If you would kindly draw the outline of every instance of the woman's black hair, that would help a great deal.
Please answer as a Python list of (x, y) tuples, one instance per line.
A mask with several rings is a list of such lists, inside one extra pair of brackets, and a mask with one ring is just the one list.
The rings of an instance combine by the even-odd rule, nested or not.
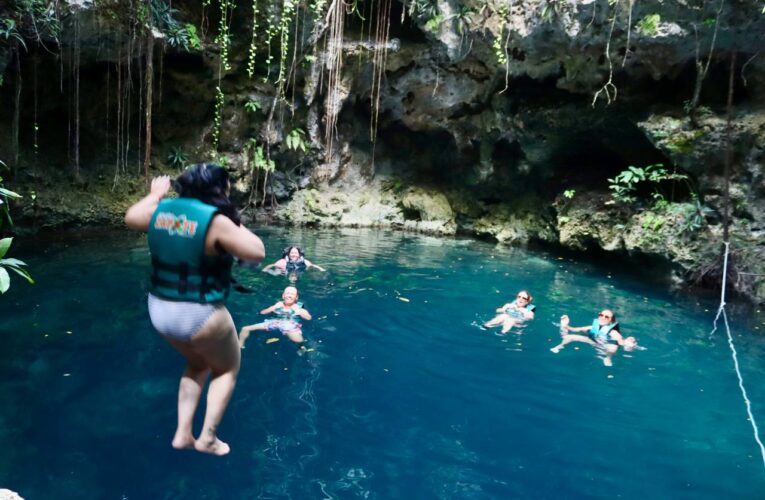
[(285, 247), (282, 253), (282, 258), (287, 259), (289, 256), (290, 251), (294, 248), (298, 250), (300, 257), (304, 257), (304, 252), (302, 248), (297, 246), (287, 246), (289, 247)]
[(237, 225), (241, 225), (241, 218), (236, 208), (226, 194), (228, 188), (229, 174), (224, 168), (215, 164), (201, 163), (190, 166), (179, 176), (172, 183), (174, 189), (181, 197), (197, 199), (218, 209), (220, 213), (228, 217)]

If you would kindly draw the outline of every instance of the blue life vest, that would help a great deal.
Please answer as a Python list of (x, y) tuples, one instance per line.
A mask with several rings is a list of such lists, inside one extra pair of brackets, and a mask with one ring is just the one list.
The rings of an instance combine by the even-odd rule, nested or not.
[[(525, 319), (525, 317), (521, 311), (517, 309), (513, 308), (505, 309), (505, 313), (514, 318), (521, 319)], [(537, 307), (531, 304), (527, 304), (525, 307), (525, 311), (533, 312)]]
[(611, 331), (612, 331), (618, 327), (619, 323), (617, 322), (601, 326), (598, 319), (594, 319), (591, 329), (589, 333), (591, 338), (597, 342), (603, 342), (607, 343), (611, 340), (610, 335)]
[(298, 271), (302, 271), (306, 269), (306, 265), (305, 260), (302, 255), (301, 255), (297, 261), (291, 261), (288, 256), (285, 257), (286, 263), (285, 270), (288, 272)]
[(151, 294), (169, 300), (202, 303), (222, 303), (230, 294), (232, 255), (205, 256), (205, 241), (212, 219), (218, 212), (217, 208), (195, 199), (185, 198), (161, 200), (149, 223), (148, 234), (149, 246), (152, 258)]

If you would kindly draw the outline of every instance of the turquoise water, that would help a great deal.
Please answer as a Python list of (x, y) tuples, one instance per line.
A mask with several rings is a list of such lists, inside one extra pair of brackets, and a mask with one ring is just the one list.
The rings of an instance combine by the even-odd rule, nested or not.
[[(130, 234), (98, 234), (78, 243), (54, 238), (26, 241), (13, 255), (27, 260), (38, 283), (32, 288), (15, 279), (10, 292), (0, 298), (0, 444), (0, 486), (17, 490), (27, 499), (440, 498), (763, 498), (765, 470), (743, 405), (724, 333), (708, 338), (715, 303), (690, 297), (676, 297), (621, 270), (479, 242), (360, 230), (326, 231), (270, 230), (262, 233), (271, 259), (291, 240), (309, 249), (308, 258), (330, 269), (328, 273), (308, 272), (298, 282), (304, 306), (315, 316), (303, 330), (315, 351), (301, 358), (286, 340), (265, 344), (271, 334), (253, 334), (248, 343), (236, 392), (221, 427), (221, 437), (232, 445), (232, 454), (221, 459), (169, 448), (176, 419), (176, 392), (183, 359), (150, 330), (145, 299), (149, 262), (144, 238)], [(606, 369), (589, 346), (572, 344), (557, 356), (548, 350), (558, 341), (557, 318), (566, 311), (575, 325), (589, 324), (597, 310), (606, 304), (618, 311), (625, 335), (635, 335), (648, 350), (617, 356), (613, 367)], [(765, 423), (765, 318), (750, 312), (733, 315), (734, 335), (755, 415)], [(238, 278), (258, 291), (251, 295), (234, 294), (229, 306), (238, 327), (259, 320), (256, 312), (277, 300), (288, 279), (240, 268)], [(524, 287), (536, 297), (537, 317), (521, 334), (498, 335), (475, 327)]]

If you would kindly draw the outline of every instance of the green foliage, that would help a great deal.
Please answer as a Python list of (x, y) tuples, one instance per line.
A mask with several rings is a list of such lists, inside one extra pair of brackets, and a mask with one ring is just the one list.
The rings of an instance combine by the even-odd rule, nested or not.
[(563, 196), (568, 199), (572, 199), (575, 195), (575, 192), (577, 192), (573, 189), (568, 189), (563, 192)]
[(17, 25), (15, 20), (7, 18), (0, 21), (0, 38), (4, 39), (8, 41), (14, 40), (23, 46), (26, 51), (26, 44), (23, 38), (17, 29)]
[(307, 144), (305, 140), (305, 133), (301, 128), (296, 128), (291, 131), (288, 135), (285, 141), (285, 144), (288, 150), (292, 150), (295, 151), (300, 150), (305, 153), (307, 150)]
[[(627, 204), (636, 202), (637, 198), (635, 194), (637, 189), (637, 185), (641, 183), (650, 183), (654, 185), (654, 193), (663, 196), (658, 191), (658, 184), (664, 181), (676, 181), (680, 180), (687, 181), (688, 177), (683, 174), (679, 174), (675, 172), (670, 173), (662, 164), (653, 164), (642, 168), (630, 166), (615, 177), (608, 180), (612, 195), (611, 203), (623, 203)], [(659, 198), (653, 196), (655, 203)]]
[(649, 14), (640, 20), (636, 25), (636, 29), (640, 32), (646, 35), (651, 37), (655, 36), (658, 32), (658, 28), (661, 21), (661, 18), (659, 14)]
[(692, 197), (692, 208), (686, 212), (684, 219), (683, 232), (695, 232), (702, 228), (706, 221), (706, 218), (712, 215), (715, 212), (710, 208), (701, 204), (695, 193)]
[(260, 105), (256, 100), (250, 99), (249, 101), (244, 104), (244, 108), (247, 112), (251, 112), (253, 113), (258, 111), (260, 107)]
[[(0, 178), (0, 231), (6, 222), (10, 225), (13, 224), (8, 207), (8, 200), (12, 198), (15, 199), (21, 198), (21, 195), (4, 187), (2, 175)], [(0, 160), (0, 171), (9, 169), (4, 162)]]
[(244, 148), (250, 153), (252, 158), (251, 165), (253, 171), (262, 170), (266, 172), (271, 172), (275, 170), (275, 163), (266, 153), (261, 145), (260, 146), (255, 138), (250, 138)]
[(710, 28), (714, 27), (717, 21), (716, 22), (716, 18), (706, 18), (702, 23), (705, 27)]
[(180, 168), (184, 168), (188, 161), (188, 157), (184, 151), (181, 147), (173, 147), (167, 157), (169, 164), (174, 167)]
[(24, 268), (27, 264), (20, 260), (12, 258), (4, 258), (8, 251), (12, 243), (13, 238), (5, 238), (0, 240), (0, 294), (4, 294), (10, 287), (10, 277), (8, 271), (9, 270), (13, 271), (27, 280), (30, 284), (34, 284), (34, 281), (28, 271)]
[(674, 154), (688, 154), (692, 152), (694, 142), (707, 134), (707, 131), (703, 129), (699, 129), (688, 132), (678, 133), (668, 138), (664, 145), (668, 151)]
[(439, 16), (440, 12), (437, 0), (411, 0), (407, 1), (408, 7), (409, 16), (422, 22), (427, 21)]
[(462, 37), (466, 34), (473, 22), (472, 17), (475, 11), (470, 7), (466, 6), (462, 6), (457, 13), (449, 17), (455, 20), (457, 33), (459, 33)]
[(543, 6), (540, 18), (546, 23), (551, 23), (558, 15), (560, 10), (563, 5), (563, 0), (546, 0)]
[(443, 15), (439, 14), (431, 18), (426, 21), (425, 26), (426, 30), (433, 32), (437, 31), (443, 21)]

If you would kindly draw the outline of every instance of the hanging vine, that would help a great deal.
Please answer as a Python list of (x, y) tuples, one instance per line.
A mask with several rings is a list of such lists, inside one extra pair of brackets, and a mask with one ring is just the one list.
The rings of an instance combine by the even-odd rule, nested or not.
[(230, 45), (229, 22), (229, 0), (219, 0), (220, 12), (219, 30), (218, 35), (215, 40), (219, 47), (220, 51), (218, 70), (218, 80), (216, 88), (216, 96), (213, 135), (213, 149), (217, 152), (219, 145), (220, 133), (222, 122), (222, 114), (225, 101), (225, 96), (222, 89), (222, 80), (224, 71), (229, 71), (231, 68), (228, 58), (228, 54)]
[(255, 72), (255, 68), (257, 44), (258, 18), (259, 13), (258, 6), (258, 0), (252, 0), (253, 17), (252, 26), (252, 33), (248, 56), (247, 73), (249, 78), (252, 79)]

